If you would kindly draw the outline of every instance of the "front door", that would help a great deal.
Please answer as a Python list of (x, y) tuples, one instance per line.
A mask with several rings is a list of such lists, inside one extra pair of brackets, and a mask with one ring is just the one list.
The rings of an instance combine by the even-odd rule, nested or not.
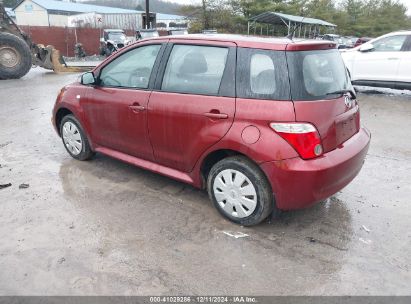
[[(173, 44), (166, 66), (163, 68), (164, 74), (157, 90), (153, 91), (149, 101), (148, 124), (150, 139), (153, 146), (155, 159), (160, 164), (185, 172), (190, 172), (201, 155), (210, 147), (221, 139), (227, 132), (232, 124), (235, 112), (234, 71), (235, 63), (235, 45), (226, 43), (218, 46), (200, 45), (197, 41), (195, 46), (183, 42)], [(233, 91), (226, 87), (228, 81)], [(230, 58), (234, 58), (233, 63)], [(227, 64), (228, 60), (231, 64)]]
[(382, 38), (373, 43), (374, 48), (368, 52), (358, 52), (353, 69), (353, 79), (364, 80), (389, 81), (396, 81), (400, 62), (400, 55), (402, 47), (406, 37), (405, 35), (398, 35)]
[(83, 103), (86, 118), (90, 127), (92, 140), (95, 144), (141, 158), (149, 160), (153, 160), (153, 154), (147, 132), (147, 109), (149, 97), (151, 92), (150, 85), (153, 81), (154, 67), (162, 44), (151, 44), (138, 47), (122, 54), (110, 62), (100, 70), (97, 85), (88, 88), (86, 99)]

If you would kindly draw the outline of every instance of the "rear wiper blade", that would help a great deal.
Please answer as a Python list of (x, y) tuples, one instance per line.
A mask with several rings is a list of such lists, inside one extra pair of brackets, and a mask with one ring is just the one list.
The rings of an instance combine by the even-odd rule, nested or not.
[(342, 89), (344, 90), (339, 90), (325, 94), (328, 95), (343, 95), (349, 93), (351, 95), (352, 99), (356, 99), (356, 95), (354, 91), (349, 89)]

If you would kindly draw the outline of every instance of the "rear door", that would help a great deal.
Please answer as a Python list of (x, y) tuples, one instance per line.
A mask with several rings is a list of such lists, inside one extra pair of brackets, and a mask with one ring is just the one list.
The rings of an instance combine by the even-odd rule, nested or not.
[(359, 131), (359, 114), (357, 102), (351, 98), (349, 94), (343, 94), (337, 91), (348, 89), (353, 90), (352, 86), (340, 54), (338, 50), (332, 49), (333, 50), (301, 51), (287, 52), (287, 56), (290, 74), (291, 91), (295, 109), (296, 121), (307, 122), (311, 123), (316, 127), (320, 134), (322, 141), (324, 152), (330, 151), (336, 148)]
[(401, 57), (401, 50), (407, 36), (405, 35), (397, 35), (395, 36), (385, 37), (375, 41), (372, 43), (374, 47), (371, 51), (365, 52), (359, 52), (356, 54), (355, 63), (353, 67), (353, 79), (364, 80), (389, 81), (396, 81)]
[(203, 152), (221, 139), (227, 132), (232, 124), (235, 111), (235, 57), (236, 51), (235, 44), (222, 42), (214, 43), (198, 41), (175, 40), (173, 44), (169, 44), (165, 57), (169, 57), (164, 63), (157, 78), (155, 91), (151, 94), (148, 109), (148, 128), (156, 162), (181, 171), (190, 172)]
[(405, 82), (409, 83), (411, 89), (411, 35), (408, 35), (406, 41), (403, 46), (402, 50), (399, 54), (400, 60), (397, 82)]

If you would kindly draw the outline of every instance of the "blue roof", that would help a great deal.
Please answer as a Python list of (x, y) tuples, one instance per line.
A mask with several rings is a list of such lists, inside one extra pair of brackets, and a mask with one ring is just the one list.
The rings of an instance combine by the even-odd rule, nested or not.
[[(102, 6), (86, 4), (69, 2), (62, 1), (48, 0), (30, 0), (47, 10), (62, 11), (68, 12), (87, 13), (91, 13), (93, 12), (103, 14), (123, 14), (127, 13), (132, 14), (141, 13), (142, 11), (131, 10), (111, 7)], [(25, 1), (21, 1), (14, 9), (24, 2)]]
[(156, 13), (156, 19), (159, 20), (183, 20), (188, 18), (186, 16), (176, 15), (168, 14)]

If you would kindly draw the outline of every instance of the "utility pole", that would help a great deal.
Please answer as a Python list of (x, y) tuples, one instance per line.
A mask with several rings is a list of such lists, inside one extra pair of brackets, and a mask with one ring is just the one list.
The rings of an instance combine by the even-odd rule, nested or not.
[(209, 28), (208, 22), (207, 9), (207, 5), (206, 1), (208, 0), (202, 0), (203, 19), (203, 28), (204, 30)]
[(148, 29), (150, 28), (150, 19), (149, 4), (149, 0), (147, 0), (145, 1), (146, 17), (146, 25), (145, 23), (146, 29)]

